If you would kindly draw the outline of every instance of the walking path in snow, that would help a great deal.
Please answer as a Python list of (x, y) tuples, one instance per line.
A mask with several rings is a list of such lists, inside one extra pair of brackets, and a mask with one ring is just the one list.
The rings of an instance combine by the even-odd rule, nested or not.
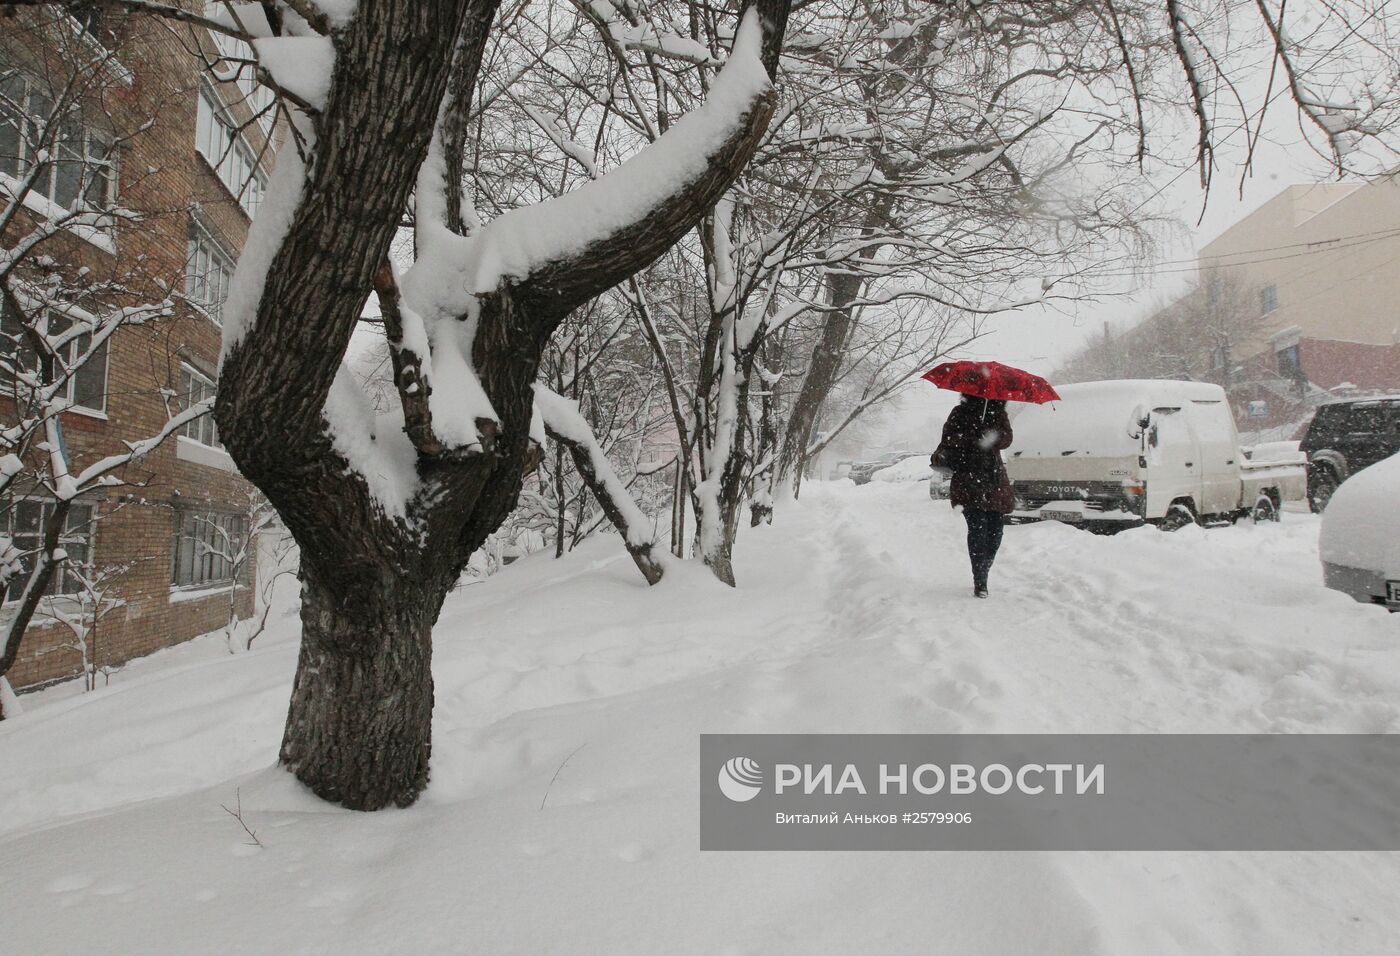
[[(273, 766), (296, 650), (290, 616), (251, 653), (232, 657), (208, 640), (143, 661), (98, 694), (33, 700), (26, 716), (0, 725), (0, 920), (7, 951), (192, 952), (680, 952), (1391, 953), (1400, 925), (1393, 903), (1400, 867), (1397, 854), (1187, 853), (698, 853), (696, 765), (700, 732), (1400, 732), (1400, 619), (1321, 588), (1313, 516), (1288, 514), (1281, 525), (1096, 537), (1055, 525), (1009, 528), (987, 602), (972, 599), (960, 519), (918, 485), (853, 487), (814, 485), (769, 528), (743, 532), (737, 551), (738, 591), (721, 588), (698, 566), (676, 568), (658, 588), (646, 589), (614, 538), (592, 542), (563, 562), (537, 556), (451, 598), (436, 631), (436, 711), (432, 787), (415, 809), (364, 815), (327, 808)], [(256, 848), (222, 807), (237, 801), (264, 846)]]

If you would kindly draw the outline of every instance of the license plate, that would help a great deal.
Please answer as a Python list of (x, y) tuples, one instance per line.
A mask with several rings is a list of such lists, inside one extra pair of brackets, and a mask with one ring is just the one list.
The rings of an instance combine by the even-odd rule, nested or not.
[(1072, 511), (1048, 510), (1042, 510), (1040, 513), (1041, 518), (1045, 520), (1055, 520), (1070, 523), (1076, 523), (1082, 521), (1083, 516), (1080, 512)]
[(1400, 580), (1391, 580), (1386, 582), (1387, 594), (1387, 603), (1400, 604)]

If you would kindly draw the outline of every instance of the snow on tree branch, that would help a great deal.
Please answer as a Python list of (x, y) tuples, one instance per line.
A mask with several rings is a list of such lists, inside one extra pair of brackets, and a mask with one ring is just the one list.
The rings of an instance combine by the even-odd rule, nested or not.
[(738, 32), (729, 58), (712, 85), (704, 104), (682, 117), (664, 135), (615, 170), (560, 197), (507, 212), (486, 225), (477, 236), (448, 238), (420, 249), (420, 259), (404, 277), (404, 295), (417, 311), (429, 318), (436, 314), (459, 316), (471, 309), (470, 297), (493, 293), (504, 284), (519, 285), (547, 270), (562, 271), (585, 250), (621, 236), (646, 235), (648, 224), (666, 204), (690, 193), (694, 185), (748, 128), (755, 111), (769, 107), (772, 85), (761, 58), (762, 32), (757, 11), (749, 10)]
[(588, 424), (580, 413), (576, 402), (562, 397), (537, 383), (534, 387), (536, 409), (549, 436), (569, 450), (581, 475), (624, 540), (625, 546), (648, 582), (654, 585), (664, 574), (664, 549), (658, 547), (652, 523), (636, 504), (599, 445)]

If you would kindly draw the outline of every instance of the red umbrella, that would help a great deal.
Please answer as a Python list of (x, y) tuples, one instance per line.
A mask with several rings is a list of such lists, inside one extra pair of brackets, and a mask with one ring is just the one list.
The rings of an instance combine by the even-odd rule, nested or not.
[(942, 363), (921, 377), (938, 387), (981, 398), (1040, 404), (1061, 399), (1052, 386), (1043, 378), (1021, 369), (994, 362), (963, 361)]

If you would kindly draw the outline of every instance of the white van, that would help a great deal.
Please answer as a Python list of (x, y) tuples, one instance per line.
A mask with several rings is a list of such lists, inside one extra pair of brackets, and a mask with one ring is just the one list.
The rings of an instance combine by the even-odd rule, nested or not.
[(1099, 527), (1152, 523), (1171, 528), (1195, 521), (1228, 520), (1252, 513), (1258, 518), (1276, 518), (1285, 500), (1302, 500), (1306, 490), (1306, 474), (1301, 453), (1290, 459), (1252, 463), (1240, 448), (1234, 420), (1223, 388), (1209, 383), (1147, 380), (1122, 380), (1067, 385), (1057, 389), (1063, 400), (1040, 406), (1020, 406), (1013, 418), (1014, 442), (1007, 451), (1007, 467), (1018, 502), (1011, 521), (1056, 520)]

